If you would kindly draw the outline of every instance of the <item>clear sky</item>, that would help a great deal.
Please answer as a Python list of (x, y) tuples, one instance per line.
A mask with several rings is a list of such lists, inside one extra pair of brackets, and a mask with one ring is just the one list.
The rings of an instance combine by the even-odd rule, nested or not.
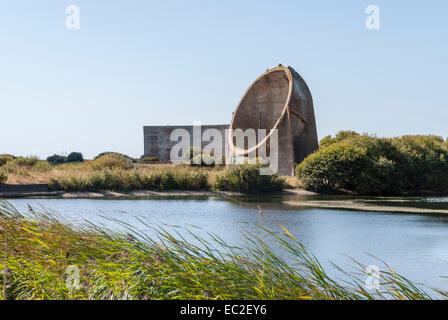
[[(444, 0), (411, 1), (393, 0), (355, 0), (263, 1), (259, 0), (183, 1), (27, 0), (13, 0), (0, 2), (0, 153), (46, 157), (55, 153), (79, 151), (89, 158), (103, 151), (117, 151), (137, 157), (143, 154), (143, 125), (192, 124), (193, 120), (208, 124), (230, 123), (232, 113), (240, 98), (252, 81), (267, 69), (280, 63), (291, 66), (303, 76), (313, 94), (319, 139), (345, 128), (385, 136), (409, 134), (434, 134), (448, 137), (447, 77), (448, 73), (448, 2)], [(373, 4), (380, 8), (380, 30), (369, 30), (365, 27), (366, 7)], [(80, 8), (80, 30), (66, 29), (66, 7), (73, 4)]]

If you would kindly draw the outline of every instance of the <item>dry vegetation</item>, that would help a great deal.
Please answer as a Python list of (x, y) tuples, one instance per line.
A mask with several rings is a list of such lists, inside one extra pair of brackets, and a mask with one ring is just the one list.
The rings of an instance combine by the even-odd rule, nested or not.
[(210, 184), (214, 184), (218, 176), (222, 175), (225, 171), (225, 167), (221, 166), (217, 167), (192, 167), (184, 165), (177, 166), (170, 164), (151, 164), (133, 163), (121, 165), (114, 165), (109, 162), (95, 160), (90, 160), (80, 163), (69, 163), (58, 165), (52, 165), (42, 159), (33, 164), (20, 164), (14, 163), (6, 164), (0, 167), (3, 170), (7, 172), (7, 179), (5, 183), (16, 184), (48, 183), (53, 179), (62, 179), (72, 177), (86, 178), (92, 174), (104, 172), (104, 170), (135, 171), (143, 174), (160, 173), (168, 171), (179, 174), (196, 172), (207, 173)]
[(294, 177), (280, 178), (276, 175), (268, 176), (261, 176), (257, 173), (260, 165), (245, 165), (234, 167), (228, 170), (225, 166), (200, 166), (161, 164), (152, 164), (140, 163), (125, 156), (118, 154), (109, 153), (92, 160), (80, 162), (53, 165), (46, 161), (34, 157), (6, 159), (0, 167), (0, 172), (2, 179), (1, 183), (20, 184), (47, 183), (52, 190), (81, 191), (116, 190), (118, 191), (135, 190), (209, 190), (213, 189), (249, 193), (263, 193), (280, 191), (284, 188), (297, 187), (297, 182)]

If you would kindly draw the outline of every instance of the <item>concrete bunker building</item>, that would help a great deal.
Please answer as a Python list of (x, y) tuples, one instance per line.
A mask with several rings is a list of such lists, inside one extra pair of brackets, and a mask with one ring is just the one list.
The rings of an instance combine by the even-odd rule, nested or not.
[[(233, 139), (228, 139), (229, 145), (223, 145), (223, 155), (229, 150), (243, 156), (257, 150), (267, 142), (274, 129), (278, 129), (278, 174), (293, 176), (295, 164), (300, 163), (306, 156), (318, 149), (318, 142), (312, 95), (307, 85), (301, 76), (291, 67), (280, 66), (268, 70), (256, 79), (246, 91), (237, 106), (231, 120), (230, 125), (205, 125), (201, 126), (202, 131), (212, 128), (219, 130), (224, 138), (226, 129), (240, 129), (244, 131), (248, 129), (267, 129), (267, 137), (251, 149), (238, 149)], [(156, 156), (162, 161), (170, 161), (170, 150), (178, 141), (170, 141), (170, 134), (175, 129), (186, 129), (192, 138), (193, 126), (144, 126), (144, 156)], [(210, 142), (203, 142), (203, 147)]]

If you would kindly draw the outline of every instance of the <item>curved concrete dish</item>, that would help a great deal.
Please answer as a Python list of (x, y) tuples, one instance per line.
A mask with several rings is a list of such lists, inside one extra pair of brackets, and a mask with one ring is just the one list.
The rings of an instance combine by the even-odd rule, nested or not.
[(296, 163), (300, 163), (306, 156), (318, 149), (317, 133), (315, 121), (313, 102), (310, 90), (301, 76), (291, 67), (280, 66), (268, 70), (255, 80), (242, 97), (233, 115), (230, 127), (230, 134), (237, 129), (266, 129), (268, 133), (265, 139), (259, 142), (255, 147), (242, 149), (236, 147), (233, 138), (229, 136), (229, 151), (239, 156), (246, 156), (250, 153), (256, 151), (266, 143), (269, 151), (269, 139), (274, 129), (278, 129), (278, 173), (282, 175), (294, 175), (294, 168)]

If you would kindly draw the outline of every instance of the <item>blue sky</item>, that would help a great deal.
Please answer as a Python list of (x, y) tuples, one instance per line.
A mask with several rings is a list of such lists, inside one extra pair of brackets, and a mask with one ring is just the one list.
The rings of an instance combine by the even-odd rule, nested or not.
[[(243, 93), (253, 80), (267, 69), (280, 63), (294, 67), (306, 80), (313, 94), (319, 138), (346, 129), (386, 136), (409, 134), (434, 134), (448, 137), (447, 73), (448, 69), (448, 3), (442, 0), (414, 1), (313, 0), (307, 1), (176, 1), (28, 0), (1, 1), (0, 11), (0, 153), (46, 157), (55, 153), (79, 151), (89, 158), (103, 151), (116, 151), (139, 157), (143, 152), (143, 125), (190, 124), (194, 121), (210, 124), (230, 123), (231, 114)], [(380, 8), (380, 30), (365, 29), (366, 7), (373, 4)], [(80, 8), (80, 30), (67, 30), (65, 7), (73, 4)]]

